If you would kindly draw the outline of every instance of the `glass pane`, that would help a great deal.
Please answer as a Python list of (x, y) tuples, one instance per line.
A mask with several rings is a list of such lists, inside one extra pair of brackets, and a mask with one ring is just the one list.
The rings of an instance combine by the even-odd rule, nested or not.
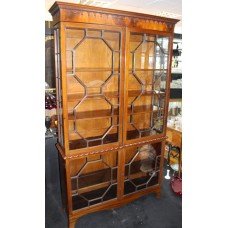
[(157, 185), (159, 180), (160, 167), (161, 149), (161, 142), (156, 144), (148, 144), (137, 147), (130, 147), (125, 150), (125, 174), (124, 193), (125, 195), (131, 193), (147, 188), (154, 185)]
[(73, 211), (81, 208), (86, 207), (109, 200), (117, 197), (117, 173), (118, 151), (110, 152), (100, 155), (94, 155), (79, 159), (71, 161), (70, 163), (70, 167), (71, 183), (72, 189), (71, 189), (73, 205)]
[(121, 41), (119, 32), (94, 29), (67, 29), (66, 45), (67, 47), (67, 82), (68, 104), (68, 109), (70, 149), (74, 149), (95, 146), (109, 143), (118, 142), (119, 120), (119, 99), (120, 67), (120, 53)]
[(163, 53), (168, 54), (168, 51), (169, 41), (167, 37), (157, 36), (157, 40), (156, 40), (158, 44), (156, 45), (160, 47), (156, 49), (159, 51), (163, 51)]
[(133, 68), (137, 70), (142, 69), (153, 69), (154, 67), (154, 61), (155, 63), (154, 54), (154, 42), (144, 42), (133, 52), (132, 56), (133, 58)]
[(146, 34), (138, 34), (132, 33), (130, 36), (130, 58), (128, 84), (128, 115), (127, 138), (128, 140), (162, 133), (163, 127), (164, 98), (165, 96), (167, 75), (168, 57), (168, 43), (169, 39), (166, 37), (155, 36)]
[(118, 32), (108, 31), (104, 31), (103, 37), (104, 39), (112, 50), (116, 51), (120, 51), (120, 33)]
[(75, 61), (76, 69), (85, 68), (104, 68), (111, 69), (112, 67), (112, 52), (102, 39), (95, 39), (87, 38), (76, 48), (74, 57)]
[(60, 51), (59, 46), (60, 48), (59, 33), (59, 29), (55, 29), (54, 31), (55, 43), (55, 63), (56, 81), (56, 91), (57, 97), (56, 101), (57, 105), (58, 129), (58, 141), (63, 147), (64, 145), (64, 136), (63, 125), (63, 121), (62, 102), (62, 83), (60, 71)]
[(157, 92), (165, 92), (166, 86), (167, 75), (166, 71), (155, 71), (154, 74), (154, 90)]

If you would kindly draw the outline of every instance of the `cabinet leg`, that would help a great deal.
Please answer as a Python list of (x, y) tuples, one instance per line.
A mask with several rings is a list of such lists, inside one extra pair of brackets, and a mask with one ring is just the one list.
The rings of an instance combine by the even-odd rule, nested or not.
[(156, 193), (156, 197), (158, 200), (161, 196), (161, 192), (160, 191)]
[(70, 228), (75, 228), (76, 226), (75, 227), (76, 223), (77, 220), (72, 220), (74, 221), (69, 221), (69, 225), (68, 223), (69, 227)]

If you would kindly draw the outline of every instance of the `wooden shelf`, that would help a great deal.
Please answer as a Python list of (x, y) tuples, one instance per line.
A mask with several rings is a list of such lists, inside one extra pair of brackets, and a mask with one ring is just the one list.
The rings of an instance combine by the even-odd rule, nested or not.
[(67, 96), (68, 102), (71, 102), (76, 100), (80, 100), (86, 95), (83, 93), (76, 93), (74, 94), (68, 94)]
[[(110, 68), (75, 68), (75, 72), (102, 72), (106, 71), (104, 72), (108, 71), (106, 72), (110, 71), (111, 74), (112, 71), (117, 72), (121, 69), (117, 68), (112, 68), (114, 69)], [(73, 70), (72, 68), (67, 68), (67, 73), (71, 73)]]
[[(67, 96), (68, 102), (76, 101), (77, 100), (81, 100), (85, 95), (85, 93), (76, 93), (74, 94), (68, 94)], [(118, 98), (119, 96), (119, 92), (117, 91), (113, 91), (115, 92), (103, 92), (104, 95), (109, 98)], [(87, 98), (99, 99), (103, 99), (103, 95), (101, 94), (93, 93), (91, 93), (87, 95)]]
[[(129, 90), (128, 93), (128, 97), (135, 97), (141, 94), (141, 96), (150, 96), (154, 95), (161, 96), (165, 96), (166, 93), (165, 92), (147, 91), (135, 90)], [(74, 94), (68, 94), (67, 96), (68, 102), (72, 102), (77, 100), (81, 100), (85, 95), (85, 93), (76, 93)], [(104, 95), (109, 98), (117, 98), (119, 97), (119, 93), (118, 91), (115, 91), (111, 92), (103, 92)], [(99, 99), (103, 99), (103, 94), (91, 93), (87, 95), (87, 98)]]
[(135, 97), (141, 94), (141, 96), (153, 96), (151, 95), (165, 96), (165, 92), (161, 92), (149, 91), (143, 91), (143, 92), (140, 90), (129, 90), (128, 93), (128, 97)]
[[(71, 177), (72, 187), (72, 194), (76, 194), (77, 191), (80, 194), (87, 192), (88, 192), (102, 188), (107, 187), (108, 187), (111, 181), (111, 170), (110, 168), (106, 168), (104, 169), (103, 169), (88, 173), (81, 175), (79, 179), (79, 186), (78, 191), (77, 189), (76, 182), (76, 178), (75, 176)], [(113, 176), (116, 178), (113, 178), (113, 182), (116, 182), (117, 172), (117, 167), (115, 168), (113, 168)]]
[[(84, 119), (98, 119), (117, 116), (119, 115), (119, 108), (115, 108), (113, 113), (112, 115), (111, 110), (106, 110), (108, 109), (102, 110), (94, 110), (90, 111), (76, 112), (75, 115), (76, 115), (74, 118), (74, 114), (72, 112), (68, 114), (68, 120), (70, 121), (74, 121), (76, 118), (77, 120)], [(152, 111), (152, 106), (150, 105), (144, 105), (140, 106), (135, 106), (133, 110), (135, 111), (131, 112), (131, 108), (129, 106), (128, 109), (128, 115), (131, 115), (143, 113), (149, 113), (156, 112), (158, 111), (157, 106), (154, 106)], [(163, 108), (161, 108), (161, 111), (163, 111)]]
[[(78, 149), (87, 147), (86, 144), (85, 140), (81, 139), (77, 139), (79, 140), (69, 140), (69, 146), (70, 150)], [(104, 141), (103, 144), (114, 143), (114, 142), (118, 142), (118, 133), (114, 133), (116, 134), (110, 134), (106, 135), (105, 139), (102, 141)], [(88, 143), (91, 145), (89, 146), (94, 146), (101, 145), (101, 144), (99, 140), (92, 142)], [(101, 138), (102, 136), (101, 134), (100, 136), (92, 137), (87, 138), (87, 140), (97, 139)]]
[[(139, 132), (136, 130), (130, 130), (132, 131), (127, 131), (127, 140), (130, 140), (140, 138), (139, 136)], [(148, 131), (144, 131), (146, 132), (142, 133), (143, 137), (150, 136), (154, 135), (152, 134)], [(145, 130), (146, 129), (141, 129), (141, 131)], [(161, 133), (160, 131), (159, 133)]]
[(73, 117), (75, 116), (71, 113), (72, 114), (68, 114), (68, 118), (69, 120), (82, 119), (96, 119), (105, 118), (109, 117), (118, 116), (119, 112), (119, 108), (115, 108), (112, 116), (111, 110), (96, 110), (90, 111), (76, 112), (75, 115), (77, 116)]
[[(167, 69), (147, 69), (141, 68), (143, 69), (139, 68), (135, 68), (134, 71), (167, 71)], [(130, 67), (129, 72), (132, 72), (134, 70), (131, 68)]]
[[(128, 111), (128, 115), (131, 115), (143, 113), (149, 113), (156, 112), (158, 111), (157, 106), (154, 106), (152, 111), (152, 106), (150, 105), (144, 105), (140, 106), (135, 106), (133, 110), (135, 111), (131, 112), (131, 108), (129, 106)], [(163, 108), (160, 109), (163, 110)]]
[(88, 187), (81, 188), (77, 190), (72, 190), (72, 195), (81, 194), (88, 192), (89, 192), (103, 188), (105, 188), (106, 186), (106, 188), (110, 185), (110, 181), (105, 181), (107, 182), (104, 182), (92, 185), (86, 186)]

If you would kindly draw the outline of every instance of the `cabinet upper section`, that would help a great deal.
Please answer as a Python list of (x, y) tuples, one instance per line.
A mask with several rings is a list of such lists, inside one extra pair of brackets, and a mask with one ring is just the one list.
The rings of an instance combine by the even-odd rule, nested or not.
[(109, 9), (97, 7), (87, 6), (79, 4), (67, 3), (59, 2), (55, 2), (49, 11), (53, 17), (54, 24), (57, 24), (59, 22), (78, 22), (83, 23), (102, 24), (133, 28), (154, 30), (163, 32), (172, 33), (174, 29), (174, 25), (180, 20), (175, 19), (167, 18), (145, 14)]

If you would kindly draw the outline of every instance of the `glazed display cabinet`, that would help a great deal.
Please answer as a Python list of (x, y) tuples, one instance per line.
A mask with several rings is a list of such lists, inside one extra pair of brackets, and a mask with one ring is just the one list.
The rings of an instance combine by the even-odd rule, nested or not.
[(58, 120), (58, 143), (61, 183), (63, 205), (68, 215), (70, 228), (75, 227), (75, 221), (81, 216), (96, 211), (120, 206), (148, 193), (155, 193), (158, 197), (160, 194), (162, 177), (164, 146), (166, 135), (166, 127), (168, 107), (174, 26), (177, 20), (149, 15), (67, 3), (56, 2), (50, 9), (53, 19), (54, 25), (56, 80)]

